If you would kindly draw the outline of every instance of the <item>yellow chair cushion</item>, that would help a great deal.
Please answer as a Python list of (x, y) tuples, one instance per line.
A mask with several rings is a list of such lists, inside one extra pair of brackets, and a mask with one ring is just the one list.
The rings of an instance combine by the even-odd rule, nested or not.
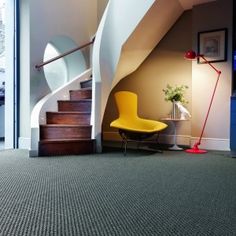
[(116, 128), (130, 131), (141, 132), (145, 132), (150, 133), (160, 131), (166, 128), (167, 126), (167, 125), (161, 122), (156, 121), (152, 120), (138, 118), (134, 119), (130, 119), (130, 120), (118, 118), (112, 122), (111, 122), (110, 126)]
[(115, 98), (119, 114), (119, 118), (111, 122), (110, 126), (116, 128), (131, 131), (138, 132), (153, 133), (164, 129), (168, 126), (166, 124), (158, 121), (147, 119), (140, 118), (137, 113), (137, 95), (134, 93), (127, 91), (121, 91), (116, 93), (115, 94)]

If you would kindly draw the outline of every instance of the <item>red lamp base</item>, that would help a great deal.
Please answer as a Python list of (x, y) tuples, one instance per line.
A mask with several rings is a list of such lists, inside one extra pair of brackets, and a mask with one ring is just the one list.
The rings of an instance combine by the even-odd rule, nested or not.
[(199, 149), (198, 147), (199, 143), (197, 143), (193, 146), (194, 147), (190, 149), (186, 149), (185, 152), (195, 154), (203, 154), (207, 153), (207, 151), (202, 149)]
[(195, 154), (204, 154), (208, 152), (205, 150), (197, 149), (191, 148), (193, 149), (186, 149), (185, 152)]

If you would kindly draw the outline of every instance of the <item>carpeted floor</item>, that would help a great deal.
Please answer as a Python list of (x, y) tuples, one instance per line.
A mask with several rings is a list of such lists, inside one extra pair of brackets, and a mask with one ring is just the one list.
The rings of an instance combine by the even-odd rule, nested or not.
[(25, 235), (34, 236), (72, 235), (79, 236), (115, 236), (188, 235), (209, 235), (230, 236), (236, 235), (236, 159), (225, 152), (212, 152), (202, 155), (196, 155), (179, 152), (164, 151), (162, 154), (139, 151), (129, 151), (126, 157), (119, 151), (112, 151), (101, 154), (92, 155), (36, 158), (29, 158), (26, 150), (6, 150), (0, 152), (0, 235), (21, 236)]

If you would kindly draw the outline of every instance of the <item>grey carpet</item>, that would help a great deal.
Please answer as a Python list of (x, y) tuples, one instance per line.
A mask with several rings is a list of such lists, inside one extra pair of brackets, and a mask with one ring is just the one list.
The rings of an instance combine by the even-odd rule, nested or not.
[(6, 150), (0, 152), (0, 236), (44, 235), (112, 236), (191, 235), (236, 235), (236, 159), (231, 158), (226, 152), (212, 152), (202, 155), (196, 155), (179, 152), (164, 151), (162, 154), (156, 153), (129, 151), (126, 157), (119, 151), (107, 152), (102, 154), (77, 156), (34, 158), (29, 158), (26, 150)]

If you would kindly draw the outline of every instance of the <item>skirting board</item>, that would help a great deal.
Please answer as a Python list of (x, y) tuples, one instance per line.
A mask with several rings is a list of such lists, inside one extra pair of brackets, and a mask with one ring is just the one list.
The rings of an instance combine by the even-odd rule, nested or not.
[[(200, 147), (203, 149), (212, 150), (226, 151), (230, 151), (230, 143), (229, 139), (225, 139), (207, 138), (202, 138)], [(191, 146), (195, 145), (193, 144), (199, 139), (196, 137), (191, 137)]]
[[(200, 148), (210, 150), (227, 151), (231, 150), (230, 149), (229, 139), (225, 139), (207, 138), (202, 138), (201, 144)], [(193, 137), (186, 135), (178, 135), (176, 136), (177, 144), (187, 146), (191, 146), (191, 148), (198, 139), (197, 137)], [(106, 141), (121, 141), (121, 138), (118, 132), (104, 132), (103, 135), (103, 140)], [(158, 138), (159, 143), (168, 144), (173, 144), (174, 140), (174, 136), (170, 135), (160, 134), (159, 139)]]
[(30, 149), (31, 139), (29, 138), (19, 137), (19, 149), (25, 149), (29, 150), (29, 157), (38, 157), (38, 150), (32, 150)]
[[(202, 138), (202, 142), (201, 143), (200, 148), (209, 150), (230, 151), (230, 146), (229, 139), (225, 139), (207, 138)], [(191, 146), (191, 148), (198, 139), (197, 137), (192, 137), (185, 135), (177, 135), (176, 137), (178, 145)], [(118, 132), (104, 132), (103, 135), (103, 140), (108, 141), (121, 141), (121, 138)], [(158, 141), (161, 143), (168, 144), (173, 144), (173, 140), (174, 136), (172, 135), (167, 135), (161, 134), (159, 137)], [(22, 149), (30, 149), (30, 138), (19, 137), (19, 148)]]
[(30, 149), (31, 138), (30, 140), (30, 138), (20, 137), (19, 138), (19, 149)]

